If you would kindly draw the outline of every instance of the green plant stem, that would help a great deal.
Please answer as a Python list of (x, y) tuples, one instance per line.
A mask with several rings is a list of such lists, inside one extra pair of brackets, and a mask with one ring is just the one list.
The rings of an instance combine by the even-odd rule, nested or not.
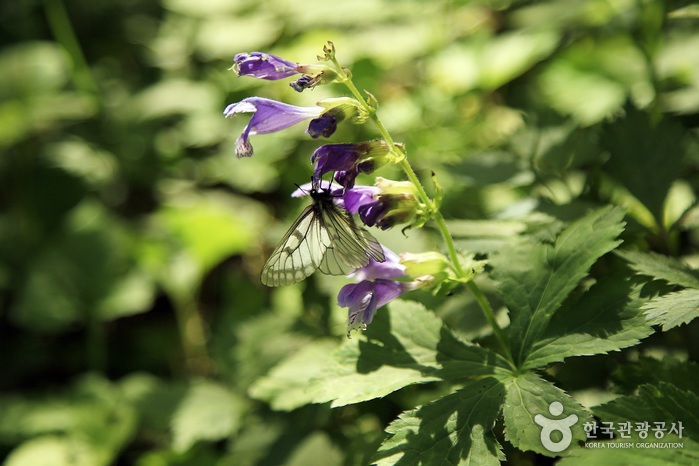
[(201, 318), (200, 313), (195, 301), (186, 297), (176, 297), (173, 300), (177, 321), (185, 364), (185, 369), (189, 375), (194, 375), (205, 376), (211, 371), (212, 365), (207, 352), (206, 343), (206, 334), (204, 324)]
[[(415, 185), (421, 203), (425, 205), (436, 224), (446, 244), (452, 267), (458, 278), (463, 278), (467, 275), (460, 262), (454, 241), (443, 216), (433, 200), (429, 197), (403, 151), (397, 147), (392, 137), (378, 116), (375, 109), (369, 105), (364, 97), (355, 86), (352, 80), (333, 56), (331, 60), (334, 64), (340, 80), (367, 111), (384, 139), (389, 146), (391, 153), (398, 158), (400, 164), (409, 180)], [(504, 355), (513, 363), (511, 351), (504, 333), (498, 324), (492, 307), (484, 294), (472, 279), (465, 283), (474, 297), (491, 327)]]
[(44, 7), (48, 23), (57, 42), (61, 44), (70, 57), (74, 67), (73, 80), (75, 86), (85, 95), (95, 98), (99, 96), (99, 90), (94, 80), (64, 5), (60, 0), (45, 0)]

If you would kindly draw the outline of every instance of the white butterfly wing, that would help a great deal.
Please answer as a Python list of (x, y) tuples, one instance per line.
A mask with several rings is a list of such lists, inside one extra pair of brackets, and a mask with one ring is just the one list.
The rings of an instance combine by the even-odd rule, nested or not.
[(321, 225), (321, 217), (316, 214), (315, 206), (311, 205), (306, 208), (290, 228), (275, 249), (263, 267), (261, 275), (261, 283), (273, 287), (293, 284), (301, 281), (312, 274), (319, 266), (330, 243), (330, 239), (325, 228)]
[(369, 264), (370, 257), (379, 262), (385, 261), (383, 251), (378, 241), (367, 231), (357, 226), (352, 218), (346, 210), (334, 204), (331, 196), (322, 193), (314, 196), (314, 204), (305, 209), (279, 243), (262, 269), (261, 280), (264, 285), (275, 287), (296, 283), (308, 277), (317, 269), (326, 274), (335, 275), (344, 275)]
[(359, 268), (369, 264), (370, 257), (379, 262), (385, 261), (383, 251), (378, 241), (367, 231), (357, 226), (352, 218), (344, 209), (332, 204), (321, 204), (321, 215), (323, 219), (322, 223), (330, 239), (330, 243), (319, 267), (322, 273), (333, 275), (345, 275)]

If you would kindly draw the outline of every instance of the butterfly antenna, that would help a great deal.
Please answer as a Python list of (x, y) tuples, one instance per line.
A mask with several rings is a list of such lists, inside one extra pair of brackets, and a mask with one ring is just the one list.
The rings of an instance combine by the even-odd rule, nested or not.
[(306, 190), (305, 190), (299, 185), (295, 183), (294, 184), (298, 189), (304, 193), (308, 194)]

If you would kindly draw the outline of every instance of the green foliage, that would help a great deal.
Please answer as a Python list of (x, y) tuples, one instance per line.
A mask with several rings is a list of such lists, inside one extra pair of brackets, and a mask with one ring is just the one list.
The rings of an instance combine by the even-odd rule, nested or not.
[(400, 464), (463, 464), (496, 465), (504, 458), (499, 444), (491, 432), (501, 407), (504, 396), (504, 388), (500, 382), (493, 378), (486, 378), (480, 381), (473, 382), (451, 394), (418, 409), (404, 413), (386, 429), (391, 437), (383, 443), (375, 459), (377, 465)]
[[(696, 410), (699, 406), (699, 399), (695, 393), (683, 390), (671, 384), (660, 381), (655, 385), (640, 385), (637, 395), (621, 397), (600, 406), (593, 411), (604, 421), (619, 422), (648, 422), (652, 425), (656, 422), (663, 422), (667, 432), (673, 423), (681, 422), (683, 426), (683, 434), (663, 432), (659, 438), (653, 431), (649, 431), (646, 437), (641, 437), (635, 432), (627, 438), (617, 438), (613, 442), (646, 443), (657, 442), (682, 443), (681, 449), (658, 450), (654, 449), (637, 449), (621, 450), (621, 454), (615, 455), (609, 464), (668, 464), (691, 465), (699, 459), (699, 444), (696, 440), (698, 432), (699, 420), (696, 415)], [(607, 461), (610, 456), (601, 454), (605, 450), (585, 449), (578, 452), (574, 455), (560, 462), (564, 465), (588, 464), (595, 461)]]
[[(686, 2), (573, 0), (419, 2), (236, 1), (20, 2), (0, 6), (0, 391), (0, 462), (8, 466), (63, 465), (210, 466), (306, 465), (561, 464), (691, 465), (699, 462), (699, 382), (697, 378), (699, 295), (698, 172), (699, 59), (698, 8)], [(427, 191), (438, 203), (460, 255), (487, 265), (470, 282), (433, 294), (418, 289), (378, 310), (367, 330), (345, 338), (347, 312), (336, 305), (338, 291), (350, 278), (318, 276), (284, 289), (269, 289), (259, 284), (259, 272), (273, 246), (305, 203), (288, 195), (312, 175), (308, 157), (321, 143), (306, 137), (301, 124), (277, 134), (253, 136), (255, 156), (236, 160), (233, 146), (248, 117), (222, 118), (226, 103), (257, 95), (305, 106), (348, 93), (335, 84), (298, 94), (285, 81), (272, 83), (234, 75), (228, 68), (237, 52), (264, 51), (301, 63), (311, 63), (330, 39), (358, 88), (376, 96), (380, 118), (407, 155)], [(683, 422), (683, 435), (588, 438), (583, 426), (593, 422)], [(449, 251), (431, 221), (422, 229), (371, 232), (394, 252)], [(571, 445), (557, 453), (546, 448), (537, 416), (559, 419), (575, 414)], [(340, 125), (329, 142), (368, 141), (378, 136), (370, 125)], [(667, 449), (624, 445), (655, 441), (682, 444)], [(398, 180), (404, 175), (389, 163), (376, 174)], [(483, 303), (495, 308), (489, 320)]]
[(664, 331), (688, 323), (699, 315), (699, 273), (675, 259), (660, 255), (649, 253), (642, 253), (634, 251), (619, 252), (619, 255), (630, 262), (632, 268), (640, 275), (666, 281), (667, 283), (687, 288), (678, 291), (657, 296), (647, 302), (644, 306), (646, 318), (652, 325), (661, 325)]
[(503, 412), (505, 427), (505, 438), (515, 446), (523, 450), (531, 450), (544, 455), (553, 456), (552, 452), (542, 445), (539, 428), (533, 426), (533, 420), (538, 413), (548, 415), (549, 404), (556, 402), (562, 403), (564, 414), (577, 416), (577, 424), (572, 428), (573, 442), (569, 448), (574, 447), (576, 442), (584, 441), (586, 437), (582, 427), (584, 423), (591, 419), (591, 414), (557, 387), (532, 373), (527, 373), (521, 376), (513, 376), (506, 384), (507, 390), (503, 408)]
[(492, 276), (510, 312), (511, 324), (509, 328), (513, 357), (518, 364), (528, 367), (527, 360), (535, 342), (539, 340), (556, 312), (568, 295), (586, 275), (590, 267), (599, 257), (613, 249), (620, 243), (616, 238), (623, 229), (623, 211), (616, 209), (606, 209), (591, 214), (575, 222), (562, 231), (553, 245), (542, 243), (534, 244), (523, 242), (503, 249), (490, 261), (494, 269)]

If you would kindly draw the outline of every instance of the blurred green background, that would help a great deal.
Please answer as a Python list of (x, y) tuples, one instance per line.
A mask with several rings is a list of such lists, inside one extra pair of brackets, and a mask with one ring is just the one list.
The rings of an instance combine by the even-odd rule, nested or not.
[[(326, 405), (313, 405), (277, 413), (247, 392), (270, 368), (311, 341), (326, 339), (331, 347), (344, 339), (346, 312), (336, 306), (336, 293), (348, 279), (315, 275), (300, 285), (272, 290), (259, 284), (259, 271), (272, 247), (305, 204), (288, 194), (311, 175), (310, 155), (320, 142), (305, 138), (302, 125), (276, 134), (252, 137), (255, 157), (237, 160), (233, 142), (248, 120), (246, 115), (227, 120), (221, 114), (227, 104), (255, 94), (302, 106), (347, 93), (336, 85), (298, 94), (285, 83), (238, 78), (229, 69), (235, 52), (266, 51), (296, 62), (313, 62), (328, 39), (335, 43), (339, 60), (351, 69), (358, 87), (372, 92), (380, 102), (380, 116), (397, 141), (406, 142), (411, 162), (427, 183), (433, 170), (446, 190), (444, 211), (465, 250), (486, 254), (521, 231), (520, 216), (572, 218), (591, 204), (614, 203), (628, 206), (634, 241), (673, 256), (695, 250), (696, 215), (685, 215), (695, 200), (698, 155), (694, 130), (699, 122), (699, 9), (692, 2), (640, 0), (476, 1), (388, 1), (104, 0), (18, 0), (0, 5), (0, 373), (0, 456), (11, 466), (64, 465), (364, 465), (384, 437), (382, 430), (399, 412), (429, 398), (432, 388), (404, 390), (385, 399), (333, 410)], [(485, 324), (467, 296), (445, 302), (417, 295), (469, 339), (484, 334)], [(438, 236), (429, 230), (380, 232), (375, 235), (395, 252), (441, 249)], [(330, 139), (336, 143), (376, 138), (373, 128), (345, 125)], [(644, 158), (644, 148), (656, 141), (651, 129), (662, 120), (664, 160)], [(399, 179), (400, 172), (386, 167), (378, 175)], [(609, 153), (628, 154), (609, 164)]]

